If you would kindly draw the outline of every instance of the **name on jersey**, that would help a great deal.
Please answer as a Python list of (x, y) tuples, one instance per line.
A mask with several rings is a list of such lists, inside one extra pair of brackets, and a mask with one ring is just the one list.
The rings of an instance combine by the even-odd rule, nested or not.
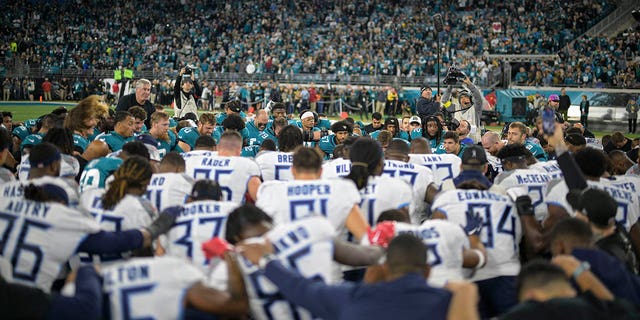
[(12, 186), (8, 186), (3, 188), (3, 193), (2, 191), (3, 197), (13, 198), (22, 197), (23, 197), (23, 186), (21, 185), (14, 185)]
[(298, 226), (298, 227), (288, 232), (283, 236), (272, 242), (273, 247), (276, 254), (280, 252), (284, 251), (292, 247), (302, 241), (311, 238), (308, 232), (303, 226)]
[(636, 187), (635, 189), (634, 183), (630, 182), (625, 182), (627, 183), (614, 183), (613, 185), (619, 188), (630, 191), (635, 193), (636, 191)]
[(22, 215), (36, 217), (46, 218), (49, 211), (50, 211), (51, 207), (49, 204), (45, 203), (32, 201), (28, 201), (12, 200), (8, 204), (3, 211), (7, 213), (12, 213), (18, 215)]
[(278, 154), (277, 157), (277, 162), (280, 163), (292, 163), (293, 159), (293, 155), (282, 154)]
[(624, 191), (618, 188), (612, 188), (606, 186), (602, 188), (606, 191), (615, 199), (625, 200), (629, 202), (633, 202), (634, 201), (632, 195), (632, 193)]
[(304, 185), (288, 186), (287, 191), (288, 196), (309, 195), (326, 195), (331, 193), (331, 189), (330, 185), (322, 185), (306, 184)]
[(409, 163), (401, 163), (401, 164), (394, 162), (385, 162), (385, 168), (389, 168), (408, 169), (414, 169), (415, 167), (413, 164)]
[(149, 265), (141, 265), (139, 266), (120, 266), (116, 269), (107, 271), (104, 276), (104, 280), (107, 285), (114, 285), (117, 283), (130, 283), (138, 281), (145, 280), (149, 279)]
[(230, 162), (230, 159), (220, 159), (204, 157), (201, 162), (201, 166), (208, 166), (221, 167), (225, 167), (229, 166)]
[(150, 182), (149, 185), (150, 186), (162, 186), (165, 182), (165, 177), (153, 177)]
[(524, 175), (516, 175), (517, 183), (520, 184), (543, 183), (545, 183), (552, 179), (548, 176), (544, 175), (532, 174), (528, 174)]
[(428, 157), (427, 156), (423, 156), (422, 158), (423, 162), (429, 163), (432, 162), (444, 162), (444, 160), (442, 156), (432, 155)]
[(428, 239), (439, 238), (440, 236), (435, 227), (431, 227), (429, 228), (423, 228), (416, 230), (406, 230), (398, 231), (398, 235), (403, 234), (411, 234), (422, 239)]
[(350, 171), (350, 165), (346, 164), (341, 164), (336, 166), (336, 173), (338, 174), (345, 173), (349, 173)]
[(184, 208), (180, 214), (181, 217), (186, 217), (194, 215), (201, 214), (219, 213), (220, 211), (220, 204), (202, 203), (204, 204), (190, 205)]
[(496, 201), (505, 202), (509, 201), (509, 199), (501, 195), (490, 192), (482, 191), (478, 192), (468, 191), (458, 191), (457, 196), (459, 201), (476, 200), (491, 200)]

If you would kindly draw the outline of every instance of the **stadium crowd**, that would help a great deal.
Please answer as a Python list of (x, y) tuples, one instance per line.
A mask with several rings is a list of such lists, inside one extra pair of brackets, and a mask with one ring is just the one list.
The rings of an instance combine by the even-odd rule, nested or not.
[[(62, 107), (38, 118), (17, 122), (5, 111), (0, 129), (0, 308), (7, 317), (65, 319), (153, 317), (161, 319), (231, 317), (262, 319), (387, 319), (394, 316), (406, 319), (554, 318), (553, 314), (578, 314), (585, 319), (640, 318), (640, 280), (638, 273), (640, 198), (640, 142), (617, 132), (597, 140), (585, 126), (562, 121), (549, 125), (538, 118), (533, 128), (514, 121), (499, 132), (483, 130), (475, 115), (477, 90), (468, 77), (463, 83), (471, 92), (461, 92), (454, 102), (466, 108), (457, 121), (443, 118), (443, 105), (421, 97), (420, 116), (395, 117), (375, 113), (368, 124), (348, 118), (334, 122), (309, 109), (290, 116), (284, 103), (272, 101), (253, 113), (244, 112), (239, 100), (228, 100), (222, 112), (187, 113), (181, 118), (171, 118), (162, 107), (150, 105), (151, 81), (138, 79), (133, 93), (121, 98), (115, 111), (94, 94), (68, 110)], [(181, 75), (177, 109), (193, 106), (192, 77)], [(548, 105), (558, 108), (560, 97), (552, 94)]]
[[(352, 75), (392, 75), (421, 77), (435, 74), (438, 63), (443, 74), (452, 63), (461, 68), (477, 83), (486, 84), (493, 69), (499, 67), (499, 62), (485, 58), (484, 53), (511, 54), (543, 54), (564, 53), (558, 61), (549, 61), (525, 68), (528, 76), (513, 74), (517, 83), (595, 86), (634, 87), (638, 85), (638, 63), (629, 63), (638, 53), (637, 34), (614, 40), (582, 38), (571, 46), (572, 41), (616, 7), (609, 2), (585, 1), (566, 4), (553, 1), (524, 1), (518, 4), (487, 0), (471, 4), (464, 1), (440, 0), (427, 7), (408, 1), (248, 1), (228, 3), (221, 1), (196, 1), (169, 3), (158, 1), (131, 1), (108, 6), (86, 0), (76, 16), (65, 13), (76, 12), (76, 1), (34, 1), (7, 3), (6, 14), (1, 19), (8, 32), (2, 32), (0, 58), (15, 59), (32, 68), (43, 68), (56, 75), (61, 69), (96, 70), (112, 70), (123, 67), (139, 71), (153, 71), (155, 75), (175, 74), (186, 62), (196, 66), (203, 75), (218, 73), (243, 72), (250, 63), (257, 73), (306, 74), (335, 74), (345, 79)], [(433, 31), (432, 15), (442, 13), (444, 17), (444, 30), (436, 35)], [(436, 37), (442, 42), (440, 62), (436, 61)]]

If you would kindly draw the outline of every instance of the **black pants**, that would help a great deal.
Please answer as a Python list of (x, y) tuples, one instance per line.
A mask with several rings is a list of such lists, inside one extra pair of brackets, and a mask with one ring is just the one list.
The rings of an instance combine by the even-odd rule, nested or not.
[(585, 127), (583, 128), (587, 128), (588, 126), (588, 115), (584, 114), (582, 114), (580, 119), (580, 123)]
[(628, 123), (629, 133), (635, 133), (636, 129), (637, 122), (637, 118), (635, 116), (634, 118), (630, 118), (628, 119)]

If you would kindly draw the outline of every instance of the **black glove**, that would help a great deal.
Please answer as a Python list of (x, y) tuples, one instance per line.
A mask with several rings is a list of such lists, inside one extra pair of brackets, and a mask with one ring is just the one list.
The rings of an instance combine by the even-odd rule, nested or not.
[(523, 195), (516, 198), (515, 203), (518, 213), (519, 216), (534, 216), (534, 210), (530, 196), (526, 195)]
[(467, 222), (463, 229), (467, 234), (468, 235), (477, 235), (481, 232), (483, 225), (483, 220), (478, 213), (476, 213), (471, 210), (467, 210), (465, 213)]
[(182, 206), (173, 206), (166, 209), (162, 211), (157, 219), (153, 221), (150, 225), (144, 228), (150, 233), (152, 239), (158, 238), (158, 236), (167, 232), (171, 229), (178, 215), (182, 212), (183, 208)]

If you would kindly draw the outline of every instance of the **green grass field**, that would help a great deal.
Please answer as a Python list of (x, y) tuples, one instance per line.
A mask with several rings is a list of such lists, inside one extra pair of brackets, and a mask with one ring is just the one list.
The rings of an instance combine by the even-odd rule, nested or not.
[[(13, 113), (13, 120), (17, 122), (23, 122), (26, 120), (36, 118), (53, 110), (61, 106), (64, 106), (71, 109), (75, 104), (75, 102), (47, 102), (43, 103), (37, 102), (0, 102), (0, 111), (9, 111)], [(486, 126), (487, 129), (495, 131), (501, 131), (503, 126)], [(604, 134), (611, 134), (608, 132), (594, 132), (597, 138), (601, 138)], [(625, 136), (633, 138), (640, 137), (640, 134), (632, 135), (628, 134)], [(164, 110), (169, 114), (173, 116), (173, 110), (168, 108)], [(359, 116), (353, 115), (354, 119), (359, 119)], [(331, 118), (336, 120), (339, 118)], [(202, 111), (198, 112), (202, 114)]]

